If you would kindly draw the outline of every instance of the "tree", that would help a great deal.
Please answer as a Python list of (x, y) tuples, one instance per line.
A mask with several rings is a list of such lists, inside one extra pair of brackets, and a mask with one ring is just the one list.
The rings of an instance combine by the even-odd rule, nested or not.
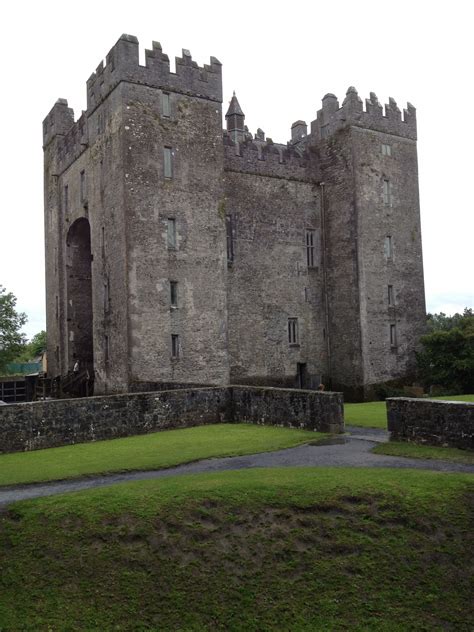
[(428, 316), (428, 326), (431, 332), (421, 338), (423, 348), (417, 357), (420, 374), (425, 385), (442, 385), (447, 391), (469, 393), (474, 392), (474, 317), (473, 310), (466, 308), (463, 314), (448, 316), (442, 313)]
[(46, 331), (42, 330), (42, 331), (34, 335), (30, 341), (22, 347), (19, 353), (13, 358), (13, 362), (18, 363), (28, 363), (32, 361), (46, 350)]
[(4, 372), (6, 364), (13, 360), (16, 354), (21, 350), (25, 343), (26, 337), (20, 330), (27, 320), (26, 314), (15, 311), (17, 299), (11, 292), (7, 292), (5, 288), (0, 285), (0, 373)]

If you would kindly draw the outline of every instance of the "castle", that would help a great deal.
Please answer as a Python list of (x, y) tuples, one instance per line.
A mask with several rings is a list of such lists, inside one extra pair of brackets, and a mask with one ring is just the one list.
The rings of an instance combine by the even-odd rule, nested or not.
[(48, 357), (49, 375), (65, 375), (77, 361), (94, 370), (96, 394), (187, 384), (250, 384), (315, 388), (322, 382), (352, 398), (370, 397), (374, 385), (412, 372), (416, 345), (424, 329), (425, 308), (418, 189), (415, 109), (410, 103), (402, 113), (392, 98), (384, 109), (373, 92), (364, 104), (352, 86), (341, 105), (333, 94), (326, 94), (309, 131), (304, 120), (293, 123), (288, 144), (276, 144), (259, 129), (253, 137), (245, 126), (245, 115), (234, 94), (226, 115), (226, 131), (222, 130), (222, 64), (215, 58), (201, 68), (185, 49), (173, 72), (159, 42), (146, 52), (146, 65), (139, 65), (138, 41), (134, 36), (123, 35), (87, 82), (87, 109), (77, 121), (65, 99), (59, 99), (43, 122), (44, 158)]

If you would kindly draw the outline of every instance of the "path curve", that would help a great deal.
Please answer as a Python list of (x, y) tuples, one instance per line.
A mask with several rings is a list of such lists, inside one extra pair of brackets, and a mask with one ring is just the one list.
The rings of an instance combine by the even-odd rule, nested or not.
[(113, 485), (125, 482), (162, 478), (180, 475), (243, 469), (298, 466), (303, 467), (375, 467), (408, 468), (449, 472), (457, 472), (474, 473), (474, 465), (464, 465), (443, 461), (415, 459), (373, 454), (369, 451), (375, 444), (388, 441), (388, 432), (377, 429), (346, 426), (347, 436), (334, 438), (335, 443), (317, 442), (277, 451), (234, 457), (212, 458), (160, 470), (132, 472), (98, 476), (48, 483), (8, 486), (0, 488), (0, 507), (17, 501)]

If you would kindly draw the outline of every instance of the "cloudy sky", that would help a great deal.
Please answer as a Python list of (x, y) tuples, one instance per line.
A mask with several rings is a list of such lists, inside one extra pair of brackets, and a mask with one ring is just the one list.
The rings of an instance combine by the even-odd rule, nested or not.
[(0, 12), (2, 31), (0, 42), (2, 85), (0, 116), (2, 124), (0, 254), (0, 283), (18, 297), (18, 306), (30, 318), (25, 330), (29, 337), (45, 327), (44, 314), (42, 151), (42, 121), (58, 97), (67, 98), (77, 117), (86, 106), (85, 82), (122, 33), (137, 35), (142, 51), (157, 39), (172, 60), (186, 47), (201, 66), (213, 55), (223, 63), (224, 111), (235, 88), (251, 132), (260, 127), (276, 142), (288, 141), (291, 123), (298, 119), (313, 120), (325, 93), (334, 92), (342, 101), (348, 86), (355, 85), (364, 100), (373, 90), (384, 104), (392, 95), (402, 109), (409, 100), (418, 109), (419, 169), (427, 311), (452, 313), (474, 304), (473, 256), (474, 208), (472, 191), (474, 134), (471, 111), (474, 101), (472, 65), (474, 58), (470, 1), (439, 2), (366, 0), (329, 2), (226, 1), (102, 1), (73, 3), (45, 0), (41, 2), (3, 3)]

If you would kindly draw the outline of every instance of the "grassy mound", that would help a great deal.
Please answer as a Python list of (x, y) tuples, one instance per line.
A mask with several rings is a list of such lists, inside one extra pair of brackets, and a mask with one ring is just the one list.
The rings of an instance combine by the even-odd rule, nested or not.
[(19, 453), (0, 455), (0, 485), (7, 485), (56, 480), (96, 474), (136, 470), (160, 469), (211, 457), (224, 457), (272, 451), (292, 447), (320, 438), (325, 438), (327, 434), (284, 428), (243, 424), (218, 424), (184, 429), (165, 431), (132, 437)]
[(218, 630), (235, 631), (294, 630), (473, 630), (474, 618), (471, 588), (472, 574), (474, 477), (427, 472), (357, 469), (284, 468), (267, 470), (248, 470), (141, 482), (15, 504), (0, 516), (0, 548), (3, 557), (0, 584), (0, 630)]

